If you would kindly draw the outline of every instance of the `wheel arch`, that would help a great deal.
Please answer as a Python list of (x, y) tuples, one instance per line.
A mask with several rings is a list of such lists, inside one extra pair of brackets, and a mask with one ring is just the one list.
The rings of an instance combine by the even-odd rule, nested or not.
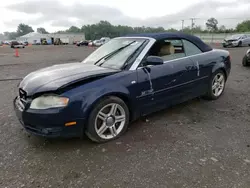
[(226, 68), (220, 68), (217, 70), (220, 70), (224, 73), (225, 77), (226, 81), (228, 77), (226, 70), (224, 69)]
[(228, 78), (228, 74), (226, 70), (226, 68), (223, 62), (220, 63), (215, 65), (212, 70), (212, 76), (216, 71), (220, 70), (223, 71), (223, 72), (225, 76), (226, 81)]
[(108, 97), (115, 97), (119, 98), (127, 105), (129, 112), (129, 117), (130, 117), (129, 121), (132, 121), (134, 119), (135, 115), (135, 113), (133, 109), (133, 105), (132, 101), (129, 96), (125, 93), (119, 92), (109, 92), (111, 93), (107, 93), (99, 97), (95, 100), (93, 102), (88, 108), (86, 112), (86, 117), (89, 117), (89, 115), (95, 106), (102, 100)]

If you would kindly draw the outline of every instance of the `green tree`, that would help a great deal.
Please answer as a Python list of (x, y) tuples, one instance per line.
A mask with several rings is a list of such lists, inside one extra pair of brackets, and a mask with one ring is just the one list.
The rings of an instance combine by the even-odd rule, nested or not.
[(77, 33), (81, 32), (81, 29), (75, 26), (71, 26), (67, 31), (66, 29), (66, 32), (73, 33)]
[(17, 35), (18, 37), (21, 36), (25, 35), (31, 32), (35, 32), (34, 31), (31, 26), (30, 26), (22, 23), (18, 25), (17, 31)]
[(37, 28), (37, 32), (43, 34), (48, 34), (50, 33), (46, 31), (45, 28), (39, 27), (41, 28)]
[(250, 20), (245, 20), (247, 21), (244, 21), (240, 23), (236, 26), (236, 31), (239, 32), (250, 32)]
[(226, 29), (225, 25), (221, 25), (219, 28), (219, 32), (225, 32), (226, 30)]
[(6, 38), (10, 40), (14, 40), (18, 37), (16, 32), (4, 32), (4, 34), (5, 38)]
[(4, 36), (1, 32), (0, 35), (0, 45), (2, 40), (3, 41), (5, 37)]
[(206, 23), (206, 26), (209, 31), (213, 31), (213, 32), (218, 30), (218, 20), (212, 17), (213, 18), (208, 19)]
[(118, 26), (113, 25), (107, 21), (100, 21), (99, 23), (90, 25), (86, 25), (82, 26), (81, 31), (82, 32), (86, 33), (85, 34), (86, 39), (92, 39), (90, 40), (99, 39), (102, 37), (108, 37), (112, 38), (114, 37), (123, 36), (132, 33), (143, 33), (150, 32), (148, 33), (159, 32), (163, 32), (166, 30), (162, 27), (144, 27), (146, 26), (138, 27), (133, 27), (122, 25), (116, 25)]

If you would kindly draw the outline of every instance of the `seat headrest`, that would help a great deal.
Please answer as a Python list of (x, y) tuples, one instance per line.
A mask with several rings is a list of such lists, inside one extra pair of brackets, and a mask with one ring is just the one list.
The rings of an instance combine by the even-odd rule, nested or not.
[(160, 56), (170, 55), (175, 53), (175, 51), (174, 46), (170, 43), (163, 45), (160, 50), (159, 55)]

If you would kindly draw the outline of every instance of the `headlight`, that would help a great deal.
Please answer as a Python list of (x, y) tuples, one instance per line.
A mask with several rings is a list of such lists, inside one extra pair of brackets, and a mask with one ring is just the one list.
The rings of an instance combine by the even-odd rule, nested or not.
[(36, 98), (31, 102), (30, 109), (46, 109), (53, 108), (64, 107), (68, 105), (69, 99), (65, 97), (56, 96), (50, 95), (52, 96), (41, 96), (37, 98)]

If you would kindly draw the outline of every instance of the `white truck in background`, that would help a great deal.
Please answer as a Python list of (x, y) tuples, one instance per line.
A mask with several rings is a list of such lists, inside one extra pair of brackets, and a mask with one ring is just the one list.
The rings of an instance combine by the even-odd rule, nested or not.
[(63, 45), (69, 44), (69, 38), (60, 38), (61, 41)]

